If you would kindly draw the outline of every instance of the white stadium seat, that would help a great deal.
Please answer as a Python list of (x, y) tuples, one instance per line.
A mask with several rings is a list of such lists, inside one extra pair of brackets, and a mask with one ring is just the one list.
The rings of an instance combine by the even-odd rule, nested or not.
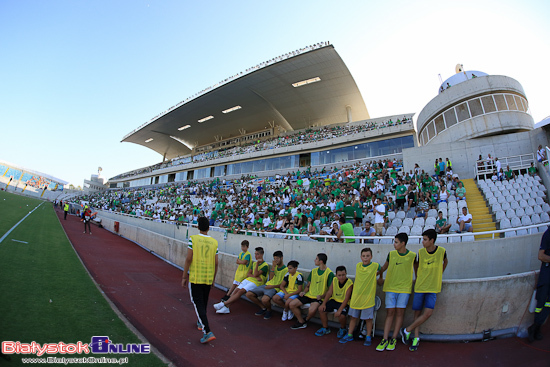
[(542, 222), (540, 216), (537, 214), (532, 214), (531, 216), (531, 220), (532, 224), (540, 224)]
[(506, 232), (505, 233), (505, 238), (514, 237), (516, 237), (516, 232), (514, 231), (508, 231)]
[(401, 226), (398, 231), (400, 233), (406, 233), (408, 236), (410, 233), (410, 227), (406, 226)]
[(519, 227), (521, 226), (521, 222), (520, 218), (516, 217), (513, 217), (511, 220), (511, 226), (515, 228), (515, 227)]
[(527, 215), (525, 215), (521, 217), (521, 224), (524, 226), (528, 226), (533, 224), (531, 220), (531, 217)]
[(500, 222), (500, 229), (506, 229), (511, 228), (511, 224), (509, 219), (505, 218), (503, 218)]
[(398, 232), (397, 227), (393, 226), (390, 226), (387, 230), (385, 234), (387, 236), (393, 236), (397, 235)]
[(528, 234), (528, 233), (527, 229), (520, 229), (516, 231), (518, 237), (519, 236), (523, 236)]
[(405, 218), (403, 221), (402, 225), (405, 226), (412, 227), (413, 225), (413, 219), (409, 218)]
[(501, 221), (504, 218), (506, 218), (506, 213), (504, 211), (500, 210), (500, 211), (495, 212), (495, 218), (497, 222)]
[(425, 226), (435, 226), (436, 224), (436, 218), (431, 217), (427, 217), (429, 218), (426, 218), (425, 222)]
[(395, 218), (391, 223), (392, 226), (397, 228), (401, 226), (402, 224), (402, 219), (398, 218)]
[(424, 218), (416, 218), (414, 221), (414, 226), (418, 226), (423, 227), (425, 224), (425, 222)]

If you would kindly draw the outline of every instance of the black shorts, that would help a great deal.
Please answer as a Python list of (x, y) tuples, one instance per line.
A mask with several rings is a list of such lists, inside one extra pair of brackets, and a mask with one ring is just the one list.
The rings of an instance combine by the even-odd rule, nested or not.
[(396, 201), (395, 201), (397, 206), (400, 207), (402, 207), (403, 206), (405, 202), (405, 198), (401, 198), (403, 199), (396, 199)]
[(323, 302), (321, 301), (320, 301), (315, 298), (311, 298), (304, 295), (305, 296), (300, 296), (297, 298), (303, 305), (317, 302), (317, 303), (321, 304)]
[[(329, 313), (333, 312), (337, 312), (339, 308), (340, 308), (342, 304), (341, 303), (336, 301), (333, 298), (326, 303), (326, 308), (325, 312)], [(347, 315), (349, 308), (349, 306), (346, 306), (342, 311), (342, 315)]]

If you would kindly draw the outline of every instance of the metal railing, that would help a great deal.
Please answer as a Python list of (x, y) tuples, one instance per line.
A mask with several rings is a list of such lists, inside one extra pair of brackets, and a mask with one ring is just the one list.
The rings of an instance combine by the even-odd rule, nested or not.
[[(527, 170), (535, 160), (533, 152), (528, 154), (498, 158), (502, 169), (505, 171), (508, 165), (512, 171)], [(475, 171), (475, 175), (478, 181), (481, 179), (490, 178), (497, 167), (494, 160), (483, 159), (476, 161)]]
[[(491, 235), (491, 239), (500, 238), (500, 235), (509, 232), (516, 232), (520, 230), (526, 230), (528, 236), (531, 229), (550, 226), (550, 222), (546, 222), (537, 224), (490, 231), (476, 232), (467, 232), (452, 234), (438, 234), (438, 238), (446, 238), (448, 242), (452, 243), (451, 238), (460, 238), (460, 242), (472, 242), (470, 241), (463, 241), (461, 237), (469, 236)], [(303, 238), (307, 238), (311, 241), (317, 241), (316, 239), (321, 238), (334, 240), (337, 236), (331, 235), (291, 234), (279, 232), (268, 232), (243, 229), (239, 231), (245, 236), (249, 233), (258, 237), (285, 239), (287, 237), (293, 237), (290, 239)], [(97, 209), (98, 213), (104, 211), (109, 213), (127, 217), (135, 218), (162, 223), (197, 228), (196, 224), (185, 222), (181, 223), (174, 221), (155, 219), (148, 217), (141, 217), (124, 213), (114, 212)], [(341, 236), (340, 239), (350, 239), (368, 241), (372, 240), (375, 244), (379, 244), (384, 239), (393, 241), (395, 236)], [(210, 230), (214, 232), (226, 232), (228, 228), (210, 226)], [(421, 240), (423, 235), (409, 235), (409, 240)]]

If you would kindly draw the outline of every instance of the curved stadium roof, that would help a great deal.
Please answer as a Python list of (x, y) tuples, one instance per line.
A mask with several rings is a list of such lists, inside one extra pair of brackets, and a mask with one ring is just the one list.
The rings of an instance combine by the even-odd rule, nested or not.
[[(328, 45), (277, 62), (235, 79), (189, 101), (144, 125), (125, 136), (122, 141), (136, 143), (154, 150), (168, 159), (189, 154), (194, 147), (262, 130), (271, 125), (291, 131), (313, 126), (320, 126), (348, 122), (347, 105), (351, 108), (353, 122), (370, 118), (362, 97), (350, 72), (332, 45)], [(311, 81), (298, 86), (292, 84), (304, 81)], [(237, 106), (241, 107), (230, 112), (226, 111)], [(198, 122), (210, 116), (209, 120)], [(178, 130), (188, 125), (186, 129)]]

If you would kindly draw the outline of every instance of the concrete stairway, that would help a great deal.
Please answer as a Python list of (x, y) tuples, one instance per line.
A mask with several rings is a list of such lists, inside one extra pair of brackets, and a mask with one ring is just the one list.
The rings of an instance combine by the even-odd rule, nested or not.
[[(497, 229), (492, 215), (490, 212), (486, 202), (473, 179), (464, 179), (462, 181), (466, 190), (466, 198), (468, 205), (468, 211), (473, 215), (473, 233), (479, 232), (492, 231)], [(475, 240), (487, 239), (491, 239), (492, 235), (487, 234), (483, 235), (475, 235)]]

